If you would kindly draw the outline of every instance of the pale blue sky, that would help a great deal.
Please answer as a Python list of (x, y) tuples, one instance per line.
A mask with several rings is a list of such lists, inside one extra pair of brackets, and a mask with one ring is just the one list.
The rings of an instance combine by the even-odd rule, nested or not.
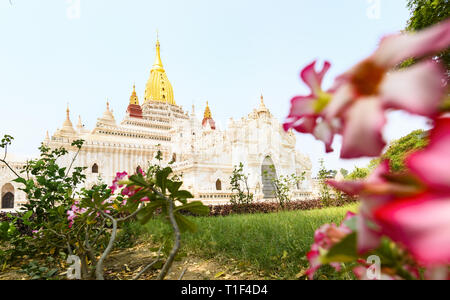
[[(110, 99), (117, 120), (123, 119), (134, 81), (141, 101), (154, 57), (154, 47), (157, 28), (160, 34), (163, 62), (169, 78), (173, 85), (177, 103), (188, 110), (194, 102), (198, 111), (203, 112), (206, 99), (210, 104), (213, 116), (223, 129), (230, 117), (239, 118), (247, 114), (259, 104), (259, 94), (263, 91), (267, 106), (280, 121), (286, 116), (292, 96), (308, 92), (297, 76), (301, 68), (314, 59), (328, 59), (334, 64), (324, 85), (329, 85), (334, 77), (372, 52), (383, 35), (404, 29), (409, 14), (405, 0), (381, 0), (379, 19), (368, 18), (367, 10), (372, 4), (365, 0), (226, 0), (163, 0), (155, 1), (133, 0), (81, 0), (80, 19), (68, 19), (67, 11), (70, 1), (58, 0), (13, 0), (12, 7), (7, 0), (0, 0), (0, 135), (7, 133), (16, 137), (12, 151), (22, 155), (34, 154), (48, 129), (51, 134), (64, 122), (66, 104), (70, 103), (72, 121), (75, 125), (79, 114), (88, 128), (92, 128), (105, 109), (106, 98)], [(338, 153), (325, 155), (322, 144), (307, 136), (298, 135), (298, 149), (312, 157), (314, 165), (323, 156), (330, 168), (346, 167), (350, 169), (357, 162), (338, 160)], [(389, 139), (397, 138), (416, 128), (424, 127), (424, 121), (402, 115), (395, 115), (387, 131)]]

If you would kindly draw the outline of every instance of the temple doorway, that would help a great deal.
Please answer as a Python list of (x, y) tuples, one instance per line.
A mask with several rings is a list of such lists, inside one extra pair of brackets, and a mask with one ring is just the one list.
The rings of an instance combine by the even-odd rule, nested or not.
[(261, 176), (263, 185), (263, 189), (264, 199), (276, 198), (275, 197), (275, 191), (276, 189), (274, 184), (273, 183), (273, 179), (276, 179), (277, 177), (275, 166), (270, 156), (267, 156), (264, 160), (262, 165), (261, 172)]

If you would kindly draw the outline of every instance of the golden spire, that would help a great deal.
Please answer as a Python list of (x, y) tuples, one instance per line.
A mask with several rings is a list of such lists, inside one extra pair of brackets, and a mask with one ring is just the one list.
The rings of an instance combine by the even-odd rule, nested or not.
[(133, 91), (130, 97), (130, 104), (135, 105), (139, 105), (139, 102), (137, 94), (135, 88), (135, 84), (133, 84)]
[(164, 71), (164, 70), (160, 54), (160, 47), (159, 36), (157, 36), (156, 49), (156, 55), (154, 64), (152, 70), (155, 70)]
[(261, 94), (261, 107), (264, 107), (265, 109), (264, 97), (262, 93)]
[(156, 55), (155, 62), (152, 68), (150, 73), (150, 77), (147, 82), (145, 91), (144, 104), (150, 101), (166, 103), (173, 105), (176, 105), (174, 98), (173, 89), (172, 85), (169, 81), (163, 66), (161, 59), (160, 51), (160, 47), (159, 36), (156, 43)]
[(67, 104), (66, 115), (66, 120), (69, 120), (70, 122), (70, 114), (69, 103)]
[(204, 119), (212, 119), (211, 109), (210, 111), (208, 100), (207, 103), (204, 115)]

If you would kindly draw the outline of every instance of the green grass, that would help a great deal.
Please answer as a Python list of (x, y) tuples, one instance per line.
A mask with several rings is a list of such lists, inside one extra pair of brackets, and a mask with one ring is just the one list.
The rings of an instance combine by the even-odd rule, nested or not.
[[(248, 266), (255, 271), (262, 272), (267, 276), (283, 279), (295, 279), (297, 273), (309, 267), (305, 255), (310, 250), (315, 230), (325, 223), (333, 223), (340, 224), (347, 211), (356, 211), (358, 206), (355, 204), (341, 208), (329, 208), (320, 210), (285, 212), (269, 214), (245, 215), (234, 215), (226, 217), (213, 217), (191, 218), (198, 226), (198, 233), (185, 233), (182, 237), (182, 251), (204, 258), (219, 258), (237, 261), (239, 264)], [(162, 242), (171, 232), (170, 227), (160, 219), (153, 219), (142, 228), (135, 228), (156, 242)], [(324, 276), (331, 277), (325, 268)]]

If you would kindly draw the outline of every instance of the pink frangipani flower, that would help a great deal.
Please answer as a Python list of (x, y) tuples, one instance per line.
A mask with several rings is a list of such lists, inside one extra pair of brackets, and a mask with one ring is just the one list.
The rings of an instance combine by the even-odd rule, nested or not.
[(325, 62), (322, 71), (318, 72), (315, 70), (316, 60), (303, 69), (300, 76), (304, 83), (309, 87), (311, 94), (307, 96), (296, 96), (291, 101), (291, 110), (283, 127), (286, 131), (292, 128), (301, 133), (308, 133), (314, 135), (315, 138), (324, 142), (327, 152), (333, 152), (332, 146), (334, 135), (336, 131), (336, 124), (329, 123), (324, 119), (322, 114), (323, 110), (328, 104), (332, 96), (329, 90), (328, 92), (323, 91), (321, 87), (323, 79), (331, 66), (330, 62)]
[(405, 248), (420, 264), (432, 268), (444, 265), (450, 265), (450, 172), (449, 164), (450, 144), (450, 118), (437, 118), (435, 122), (435, 127), (430, 133), (429, 144), (425, 149), (409, 155), (405, 161), (409, 172), (402, 174), (393, 174), (389, 172), (389, 166), (387, 161), (383, 162), (366, 181), (344, 182), (329, 181), (330, 185), (351, 195), (359, 195), (362, 202), (358, 219), (358, 249), (363, 253), (378, 247), (381, 236), (386, 236)]
[(128, 176), (127, 172), (121, 172), (123, 173), (118, 172), (116, 175), (115, 179), (113, 181), (112, 186), (109, 187), (112, 193), (116, 193), (115, 192), (118, 188), (122, 188), (124, 186), (118, 183)]
[[(322, 253), (327, 251), (332, 248), (335, 244), (339, 243), (343, 238), (352, 232), (352, 230), (342, 223), (339, 227), (334, 224), (325, 224), (315, 232), (314, 239), (314, 243), (311, 247), (311, 250), (307, 254), (307, 258), (311, 267), (306, 271), (306, 274), (310, 280), (312, 280), (316, 271), (320, 268), (322, 264), (321, 257)], [(351, 212), (348, 212), (344, 220), (344, 222), (355, 216), (355, 214)], [(339, 271), (341, 267), (339, 263), (331, 263), (330, 265)]]
[(324, 92), (321, 87), (322, 80), (330, 65), (327, 61), (320, 72), (315, 71), (315, 62), (306, 67), (301, 74), (301, 79), (311, 88), (311, 94), (307, 96), (299, 96), (292, 99), (291, 110), (284, 126), (285, 130), (293, 128), (299, 132), (312, 134), (318, 139), (324, 142), (327, 152), (334, 151), (331, 147), (335, 134), (341, 134), (343, 138), (341, 153), (341, 158), (375, 157), (380, 155), (386, 144), (382, 135), (382, 131), (386, 123), (385, 111), (393, 109), (403, 110), (413, 114), (434, 118), (437, 116), (445, 95), (446, 87), (443, 83), (444, 71), (440, 63), (430, 59), (426, 59), (408, 68), (397, 71), (392, 70), (405, 60), (411, 58), (421, 58), (436, 54), (450, 46), (450, 19), (428, 29), (416, 33), (398, 34), (386, 37), (382, 40), (378, 49), (370, 56), (337, 78), (332, 89)]
[(388, 109), (399, 109), (415, 114), (435, 118), (439, 112), (439, 107), (445, 95), (445, 86), (442, 82), (444, 75), (443, 69), (438, 62), (427, 60), (400, 71), (390, 71), (396, 66), (409, 58), (421, 58), (428, 55), (432, 55), (444, 50), (450, 46), (450, 19), (431, 28), (417, 33), (401, 34), (389, 36), (383, 39), (375, 53), (339, 77), (337, 81), (339, 85), (324, 113), (327, 120), (340, 119), (342, 126), (343, 144), (340, 158), (356, 158), (364, 156), (374, 157), (379, 155), (386, 144), (382, 137), (381, 132), (386, 122), (384, 111)]
[(408, 197), (400, 197), (378, 208), (374, 213), (376, 222), (382, 227), (382, 232), (406, 247), (419, 262), (428, 266), (432, 266), (445, 264), (450, 265), (450, 161), (450, 118), (441, 118), (436, 120), (435, 128), (430, 132), (430, 143), (428, 147), (421, 151), (411, 154), (407, 159), (407, 166), (416, 176), (422, 180), (425, 190)]

